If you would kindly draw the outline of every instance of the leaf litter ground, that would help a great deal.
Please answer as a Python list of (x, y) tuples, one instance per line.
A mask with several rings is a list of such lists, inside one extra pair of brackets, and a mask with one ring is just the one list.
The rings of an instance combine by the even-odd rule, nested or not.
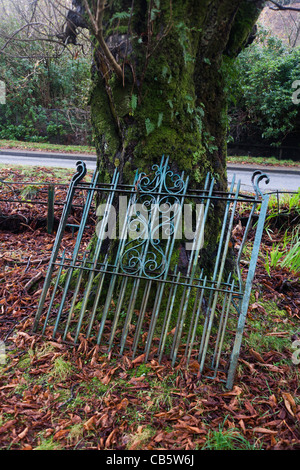
[[(269, 235), (265, 233), (255, 278), (248, 320), (234, 388), (229, 392), (221, 382), (198, 378), (196, 363), (187, 372), (183, 361), (173, 368), (167, 360), (160, 365), (153, 356), (145, 365), (142, 355), (133, 360), (128, 356), (118, 358), (103, 353), (98, 347), (81, 338), (79, 347), (69, 346), (46, 335), (42, 338), (32, 334), (32, 326), (55, 236), (46, 232), (45, 223), (37, 227), (36, 220), (46, 220), (46, 207), (23, 204), (2, 204), (2, 214), (24, 216), (30, 223), (23, 226), (21, 231), (0, 230), (1, 248), (0, 263), (0, 341), (4, 342), (6, 350), (6, 362), (0, 366), (0, 449), (24, 450), (39, 449), (94, 449), (133, 450), (252, 449), (281, 450), (300, 449), (300, 427), (299, 366), (292, 359), (292, 343), (300, 338), (299, 318), (300, 314), (299, 276), (284, 269), (271, 268), (269, 277), (264, 262), (272, 246)], [(67, 231), (63, 240), (64, 249), (71, 251), (75, 242), (73, 234)], [(238, 219), (233, 236), (238, 245), (242, 232)], [(279, 242), (283, 233), (275, 226), (271, 237)], [(58, 176), (48, 169), (46, 181), (57, 181)], [(2, 170), (2, 179), (6, 178), (12, 171)], [(14, 170), (14, 180), (25, 175)], [(81, 215), (74, 210), (72, 217), (76, 220)], [(85, 241), (87, 245), (92, 234), (87, 233)], [(60, 211), (58, 207), (55, 215), (59, 219)], [(63, 201), (64, 192), (58, 193)]]

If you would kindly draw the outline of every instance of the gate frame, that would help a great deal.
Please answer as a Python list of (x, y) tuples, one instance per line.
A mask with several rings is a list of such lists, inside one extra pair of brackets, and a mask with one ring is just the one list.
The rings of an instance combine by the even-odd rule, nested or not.
[[(269, 196), (260, 190), (259, 184), (263, 179), (269, 182), (268, 176), (259, 170), (253, 171), (252, 182), (255, 196), (241, 195), (240, 190), (240, 180), (234, 192), (235, 176), (228, 192), (214, 191), (214, 179), (208, 173), (203, 190), (192, 190), (188, 194), (188, 178), (184, 178), (184, 172), (180, 175), (175, 175), (170, 169), (168, 158), (163, 157), (159, 165), (152, 165), (159, 185), (149, 190), (149, 186), (156, 179), (150, 180), (149, 175), (137, 171), (132, 185), (123, 185), (119, 183), (119, 173), (116, 168), (110, 184), (98, 182), (98, 174), (97, 169), (90, 183), (81, 183), (86, 173), (86, 164), (80, 160), (76, 163), (77, 171), (71, 180), (48, 268), (33, 327), (33, 333), (37, 332), (43, 312), (45, 301), (50, 288), (55, 268), (59, 267), (42, 333), (44, 334), (51, 314), (56, 293), (63, 267), (68, 269), (61, 301), (57, 314), (53, 334), (54, 339), (60, 323), (72, 276), (75, 270), (80, 270), (72, 304), (69, 310), (63, 337), (64, 342), (67, 338), (68, 328), (70, 324), (82, 276), (85, 271), (90, 272), (82, 303), (74, 343), (77, 343), (95, 275), (100, 275), (98, 292), (95, 297), (99, 300), (105, 275), (111, 275), (111, 279), (97, 337), (97, 344), (100, 345), (105, 324), (117, 277), (122, 276), (122, 290), (118, 300), (117, 311), (115, 315), (107, 351), (111, 351), (127, 283), (126, 278), (138, 279), (132, 292), (131, 311), (128, 311), (122, 333), (120, 355), (123, 353), (134, 306), (134, 300), (138, 290), (139, 280), (146, 278), (150, 293), (152, 281), (160, 281), (152, 314), (145, 350), (145, 362), (149, 357), (154, 330), (158, 316), (164, 289), (159, 287), (171, 282), (171, 292), (168, 300), (169, 312), (165, 314), (159, 347), (159, 362), (162, 358), (164, 343), (176, 295), (177, 286), (184, 286), (185, 297), (179, 312), (172, 350), (172, 366), (175, 365), (191, 289), (196, 286), (200, 299), (198, 305), (194, 310), (185, 351), (189, 364), (199, 314), (204, 292), (209, 289), (213, 303), (205, 317), (204, 330), (206, 334), (202, 336), (198, 360), (202, 374), (219, 292), (223, 291), (228, 302), (227, 307), (224, 300), (218, 334), (218, 341), (223, 341), (230, 304), (238, 311), (238, 321), (226, 381), (226, 388), (232, 389), (239, 356), (246, 319), (268, 204)], [(78, 267), (78, 256), (81, 242), (93, 198), (96, 192), (109, 193), (106, 204), (106, 209), (100, 230), (103, 235), (106, 226), (114, 196), (122, 192), (128, 194), (133, 201), (144, 195), (154, 195), (158, 198), (179, 196), (183, 205), (185, 199), (195, 198), (205, 200), (204, 219), (201, 223), (201, 229), (204, 233), (205, 224), (211, 201), (218, 200), (227, 201), (218, 251), (212, 280), (205, 277), (195, 278), (200, 248), (201, 235), (199, 236), (195, 253), (189, 262), (186, 282), (181, 281), (181, 272), (174, 271), (172, 281), (167, 279), (167, 275), (154, 277), (140, 270), (138, 275), (126, 273), (121, 261), (126, 241), (120, 241), (115, 264), (109, 264), (107, 256), (97, 270), (99, 255), (103, 245), (99, 233), (91, 268), (87, 267), (88, 262), (85, 253)], [(232, 280), (228, 277), (227, 282), (222, 281), (224, 266), (226, 261), (234, 214), (237, 202), (246, 202), (252, 206), (236, 261), (236, 271), (239, 286), (237, 291)], [(76, 189), (88, 192), (71, 261), (67, 259), (64, 251), (59, 259), (59, 250)], [(260, 209), (247, 277), (243, 287), (240, 269), (241, 257), (253, 219), (254, 214), (259, 205)], [(149, 293), (145, 292), (141, 306), (142, 313), (136, 326), (140, 333)], [(95, 320), (97, 304), (95, 300), (87, 334), (89, 339)], [(212, 364), (219, 361), (223, 342), (216, 345)], [(168, 176), (174, 184), (172, 192), (165, 183)], [(132, 350), (135, 355), (139, 338), (136, 334)], [(209, 378), (216, 378), (218, 370), (216, 365), (214, 376)], [(169, 265), (164, 270), (168, 274)], [(229, 228), (225, 226), (229, 219)], [(170, 249), (172, 253), (173, 238)], [(233, 207), (230, 214), (231, 203)], [(145, 255), (150, 253), (146, 250)]]

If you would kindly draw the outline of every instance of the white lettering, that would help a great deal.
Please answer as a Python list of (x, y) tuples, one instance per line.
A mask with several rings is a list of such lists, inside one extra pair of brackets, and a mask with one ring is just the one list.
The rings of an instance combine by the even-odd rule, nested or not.
[(6, 362), (6, 356), (5, 343), (2, 341), (0, 341), (0, 364), (4, 365)]
[(297, 350), (292, 354), (292, 361), (294, 365), (299, 365), (300, 363), (300, 340), (297, 340), (292, 343), (292, 348)]
[(96, 232), (99, 239), (104, 240), (107, 238), (114, 239), (116, 238), (116, 212), (115, 208), (111, 205), (102, 204), (98, 206), (96, 213), (97, 217), (103, 217), (101, 221), (97, 224), (96, 228)]
[(140, 459), (140, 457), (127, 456), (121, 457), (123, 456), (118, 456), (114, 454), (113, 453), (113, 457), (107, 457), (106, 462), (107, 465), (130, 465), (134, 467), (135, 468), (139, 465)]
[(295, 80), (292, 84), (292, 88), (297, 90), (292, 94), (292, 102), (295, 104), (299, 104), (300, 102), (300, 80)]
[(6, 87), (5, 82), (0, 80), (0, 104), (6, 104)]

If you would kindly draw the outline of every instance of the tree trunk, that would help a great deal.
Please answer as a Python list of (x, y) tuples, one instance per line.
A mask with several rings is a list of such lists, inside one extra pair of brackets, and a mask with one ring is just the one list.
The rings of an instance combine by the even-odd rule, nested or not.
[(91, 101), (92, 121), (100, 171), (111, 174), (116, 166), (120, 169), (124, 182), (131, 181), (133, 172), (137, 167), (147, 169), (164, 155), (168, 155), (175, 168), (186, 172), (194, 186), (202, 182), (208, 170), (216, 177), (220, 188), (226, 187), (226, 151), (227, 117), (223, 62), (224, 54), (234, 56), (244, 45), (258, 16), (262, 2), (246, 0), (188, 0), (184, 1), (170, 0), (143, 0), (137, 1), (122, 0), (110, 3), (105, 12), (103, 24), (106, 41), (123, 70), (123, 80), (118, 78), (109, 68), (100, 48), (96, 46)]
[[(108, 181), (115, 168), (119, 169), (122, 183), (131, 183), (136, 168), (147, 171), (165, 155), (169, 157), (173, 170), (189, 175), (190, 186), (201, 188), (208, 171), (215, 177), (217, 190), (227, 189), (226, 161), (227, 107), (224, 77), (224, 57), (235, 57), (247, 41), (264, 2), (253, 0), (119, 0), (108, 3), (103, 20), (103, 36), (117, 62), (122, 66), (123, 75), (121, 79), (111, 69), (111, 65), (101, 48), (96, 44), (94, 53), (93, 84), (90, 103), (93, 129), (98, 158), (98, 164), (102, 181)], [(217, 201), (206, 225), (205, 243), (201, 253), (202, 266), (208, 271), (215, 253), (223, 216), (224, 204)]]

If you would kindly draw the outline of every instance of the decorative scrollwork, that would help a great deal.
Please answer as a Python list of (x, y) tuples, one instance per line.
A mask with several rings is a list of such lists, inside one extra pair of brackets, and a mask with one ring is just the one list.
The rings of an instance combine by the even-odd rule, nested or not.
[(168, 166), (163, 184), (166, 191), (172, 194), (177, 194), (181, 193), (184, 189), (186, 185), (186, 184), (182, 176), (176, 174), (175, 175), (173, 171), (171, 171)]
[(76, 164), (76, 168), (77, 166), (76, 172), (73, 176), (71, 181), (73, 185), (75, 185), (83, 179), (87, 172), (86, 164), (82, 161), (77, 161)]
[(260, 182), (265, 179), (265, 183), (268, 184), (270, 180), (269, 179), (268, 175), (264, 173), (260, 170), (255, 170), (252, 175), (251, 179), (254, 190), (257, 197), (263, 197), (263, 194), (260, 188), (259, 187)]
[[(181, 207), (179, 194), (185, 191), (187, 187), (187, 183), (182, 176), (175, 174), (168, 165), (168, 159), (162, 159), (161, 165), (152, 165), (152, 173), (148, 175), (144, 173), (140, 173), (136, 186), (137, 191), (134, 200), (134, 209), (129, 211), (129, 215), (127, 221), (127, 232), (130, 238), (125, 244), (123, 252), (120, 261), (121, 269), (127, 273), (142, 275), (152, 279), (158, 278), (164, 274), (168, 265), (166, 245), (168, 240), (176, 235), (175, 231), (177, 218), (181, 216)], [(162, 195), (166, 191), (168, 195)]]
[[(157, 191), (159, 189), (161, 178), (161, 168), (157, 165), (152, 165), (152, 170), (150, 174), (147, 174), (143, 172), (140, 173), (137, 181), (136, 188), (138, 192), (145, 192), (149, 193)], [(153, 178), (152, 179), (149, 177), (153, 176)]]
[(137, 191), (141, 192), (154, 193), (158, 191), (165, 191), (171, 194), (177, 194), (183, 191), (185, 187), (185, 182), (182, 176), (174, 173), (170, 168), (168, 164), (168, 157), (165, 162), (163, 158), (160, 165), (154, 164), (149, 175), (143, 172), (140, 173), (138, 179), (136, 186)]

